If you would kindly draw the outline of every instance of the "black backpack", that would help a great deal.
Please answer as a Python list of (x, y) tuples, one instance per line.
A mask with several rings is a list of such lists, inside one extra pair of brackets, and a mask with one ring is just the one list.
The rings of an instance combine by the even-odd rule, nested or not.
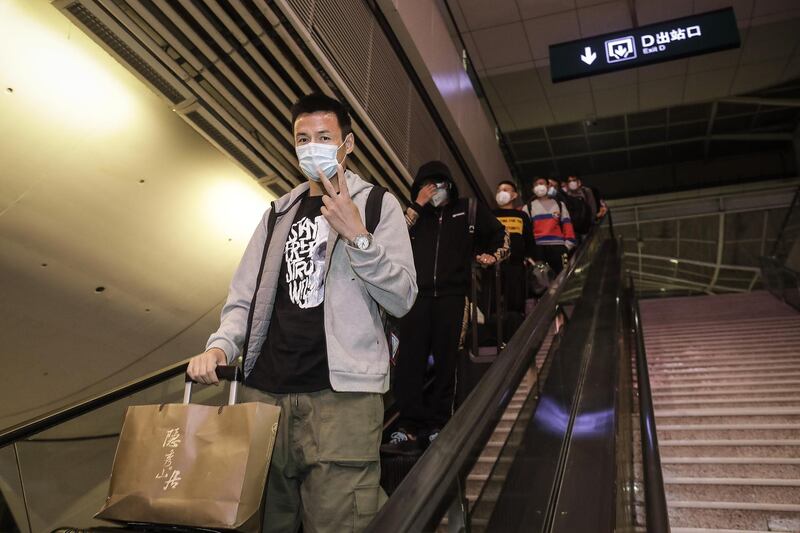
[(574, 230), (576, 234), (587, 234), (591, 228), (592, 222), (591, 211), (588, 205), (582, 198), (571, 196), (567, 194), (561, 194), (558, 199), (564, 203), (569, 213)]

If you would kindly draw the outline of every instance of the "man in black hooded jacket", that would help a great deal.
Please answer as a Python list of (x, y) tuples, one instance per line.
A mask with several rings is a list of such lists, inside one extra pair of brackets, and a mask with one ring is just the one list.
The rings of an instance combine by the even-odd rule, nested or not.
[[(440, 161), (432, 161), (420, 166), (411, 189), (413, 202), (406, 212), (416, 269), (419, 292), (414, 307), (399, 323), (400, 345), (393, 389), (400, 411), (399, 428), (382, 448), (385, 453), (413, 455), (419, 453), (435, 438), (452, 413), (458, 350), (463, 327), (470, 281), (470, 271), (473, 260), (485, 268), (506, 258), (509, 248), (508, 235), (503, 226), (486, 206), (476, 202), (474, 228), (470, 229), (469, 200), (460, 198), (448, 167)], [(433, 385), (423, 395), (423, 384), (430, 353), (433, 354)]]

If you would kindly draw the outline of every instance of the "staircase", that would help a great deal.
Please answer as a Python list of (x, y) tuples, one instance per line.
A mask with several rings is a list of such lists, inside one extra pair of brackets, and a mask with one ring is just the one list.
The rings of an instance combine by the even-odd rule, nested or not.
[(745, 294), (641, 300), (641, 308), (670, 521), (673, 533), (800, 531), (800, 314), (763, 291)]

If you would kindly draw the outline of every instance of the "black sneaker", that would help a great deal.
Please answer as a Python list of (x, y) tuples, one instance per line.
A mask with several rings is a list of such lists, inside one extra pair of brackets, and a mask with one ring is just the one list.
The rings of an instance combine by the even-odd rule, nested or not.
[(389, 442), (381, 446), (380, 452), (389, 455), (419, 455), (422, 451), (419, 441), (416, 436), (401, 428), (391, 434)]

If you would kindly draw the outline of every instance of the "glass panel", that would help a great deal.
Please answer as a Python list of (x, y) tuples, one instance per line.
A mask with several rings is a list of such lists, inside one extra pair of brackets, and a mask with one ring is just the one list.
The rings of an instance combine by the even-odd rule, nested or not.
[[(17, 443), (23, 483), (25, 487), (32, 531), (47, 531), (66, 526), (80, 528), (102, 525), (92, 517), (101, 507), (107, 495), (108, 483), (118, 438), (127, 406), (182, 402), (185, 379), (180, 375), (128, 397), (103, 407)], [(193, 403), (217, 405), (227, 403), (227, 386), (204, 387), (194, 385)]]
[(17, 466), (16, 456), (13, 444), (0, 449), (0, 531), (12, 533), (18, 533), (22, 531), (30, 531), (27, 520), (21, 483)]

